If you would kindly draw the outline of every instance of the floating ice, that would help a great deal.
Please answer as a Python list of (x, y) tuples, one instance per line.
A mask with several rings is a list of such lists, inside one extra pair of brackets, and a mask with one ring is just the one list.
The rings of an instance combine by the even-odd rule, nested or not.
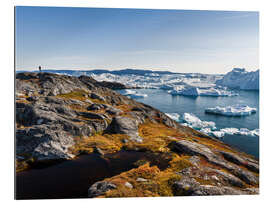
[(254, 137), (255, 136), (259, 136), (259, 129), (250, 130), (246, 128), (239, 128), (241, 129), (233, 128), (224, 128), (217, 131), (213, 131), (208, 134), (218, 137), (222, 137), (226, 135), (238, 135)]
[(122, 90), (119, 92), (123, 95), (127, 96), (131, 98), (137, 99), (140, 98), (144, 98), (148, 96), (147, 94), (143, 94), (139, 93), (138, 92), (134, 90), (126, 89), (127, 90)]
[(193, 96), (211, 96), (215, 97), (224, 96), (234, 96), (238, 95), (234, 93), (225, 89), (216, 87), (210, 87), (198, 88), (200, 87), (186, 86), (188, 87), (183, 87), (176, 89), (176, 88), (167, 92), (173, 95)]
[(180, 121), (180, 115), (177, 113), (166, 113), (167, 116), (174, 120), (178, 122)]
[(202, 88), (207, 88), (214, 87), (216, 81), (221, 79), (223, 77), (220, 75), (215, 75), (211, 74), (211, 75), (206, 74), (194, 73), (164, 73), (156, 74), (158, 73), (142, 74), (129, 74), (125, 73), (121, 74), (103, 73), (102, 72), (98, 73), (97, 71), (93, 70), (94, 73), (88, 74), (98, 81), (103, 81), (118, 82), (129, 86), (141, 88), (154, 89), (172, 90), (179, 86), (190, 86)]
[(216, 129), (215, 124), (215, 122), (209, 121), (203, 121), (201, 120), (193, 114), (188, 113), (184, 113), (182, 117), (182, 120), (185, 124), (186, 122), (188, 126), (193, 128), (196, 129), (201, 130), (199, 129), (205, 128)]
[(213, 108), (209, 108), (205, 109), (205, 113), (216, 114), (226, 116), (246, 116), (250, 115), (254, 113), (256, 113), (257, 109), (255, 108), (250, 107), (246, 105), (233, 105), (235, 106), (220, 107), (218, 106)]
[(203, 121), (193, 114), (189, 113), (184, 113), (182, 116), (177, 113), (166, 113), (166, 115), (170, 117), (172, 119), (180, 123), (181, 123), (181, 125), (190, 127), (203, 133), (212, 136), (219, 138), (223, 137), (227, 135), (232, 135), (249, 136), (253, 137), (255, 136), (259, 136), (259, 129), (250, 130), (246, 128), (239, 128), (241, 129), (235, 128), (223, 128), (219, 130), (215, 127), (215, 122), (209, 121)]
[(246, 90), (259, 90), (259, 70), (253, 72), (249, 72), (247, 71), (243, 68), (234, 68), (234, 69), (226, 74), (221, 80), (217, 80), (216, 83), (216, 84), (229, 87), (232, 88), (236, 88)]

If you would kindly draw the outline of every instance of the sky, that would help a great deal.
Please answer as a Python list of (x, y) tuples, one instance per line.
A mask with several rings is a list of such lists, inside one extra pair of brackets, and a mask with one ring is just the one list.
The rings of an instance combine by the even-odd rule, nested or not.
[(60, 7), (15, 7), (15, 54), (16, 70), (37, 70), (39, 65), (46, 69), (59, 69), (86, 70), (101, 69), (116, 70), (128, 68), (158, 70), (166, 70), (176, 72), (225, 73), (236, 67), (243, 67), (250, 71), (257, 70), (259, 66), (259, 13), (242, 11), (207, 11), (185, 10), (116, 9), (104, 8), (82, 8)]

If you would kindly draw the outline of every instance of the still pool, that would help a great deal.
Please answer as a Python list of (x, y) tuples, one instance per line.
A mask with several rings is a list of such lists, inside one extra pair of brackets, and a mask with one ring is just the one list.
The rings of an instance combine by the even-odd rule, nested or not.
[(163, 153), (161, 154), (157, 153), (130, 151), (122, 151), (111, 154), (107, 154), (104, 156), (99, 156), (98, 154), (80, 155), (77, 159), (64, 161), (54, 165), (45, 167), (43, 166), (35, 167), (29, 170), (16, 173), (16, 199), (52, 199), (75, 198), (87, 198), (88, 194), (88, 188), (94, 183), (119, 174), (139, 166), (136, 164), (139, 160), (148, 162), (152, 165), (158, 166), (160, 170), (166, 169), (171, 159), (170, 154)]

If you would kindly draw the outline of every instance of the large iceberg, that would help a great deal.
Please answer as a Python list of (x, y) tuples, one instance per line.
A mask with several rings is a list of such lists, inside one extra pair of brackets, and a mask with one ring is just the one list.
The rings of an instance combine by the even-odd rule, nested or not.
[(256, 113), (257, 109), (255, 108), (250, 107), (246, 105), (233, 105), (235, 106), (220, 107), (218, 106), (213, 108), (209, 108), (205, 109), (205, 113), (215, 114), (219, 115), (228, 116), (246, 116), (250, 115), (254, 113)]
[(211, 96), (215, 97), (224, 96), (236, 96), (237, 94), (231, 91), (226, 90), (226, 88), (214, 87), (210, 87), (202, 88), (191, 86), (183, 86), (180, 88), (176, 88), (167, 92), (171, 94), (171, 95), (175, 95), (190, 96)]
[(259, 70), (255, 71), (248, 72), (243, 68), (234, 68), (232, 71), (227, 73), (221, 80), (217, 80), (216, 83), (217, 85), (226, 86), (231, 88), (235, 88), (243, 90), (259, 90)]

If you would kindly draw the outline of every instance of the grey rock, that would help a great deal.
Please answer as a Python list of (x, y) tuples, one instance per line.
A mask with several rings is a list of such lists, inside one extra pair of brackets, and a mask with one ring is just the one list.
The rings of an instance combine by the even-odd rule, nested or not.
[(111, 115), (118, 115), (123, 112), (122, 110), (112, 107), (111, 107), (107, 109), (106, 112), (107, 113)]
[(100, 181), (95, 183), (88, 189), (88, 197), (92, 197), (91, 198), (99, 196), (105, 194), (107, 191), (118, 188), (113, 184), (109, 182), (105, 181)]
[(26, 99), (29, 101), (38, 101), (39, 97), (37, 96), (31, 96)]
[(78, 113), (81, 117), (82, 116), (89, 119), (105, 119), (105, 117), (103, 115), (95, 113), (87, 112), (80, 112)]
[(233, 188), (229, 187), (220, 187), (209, 185), (200, 185), (199, 187), (195, 188), (191, 195), (194, 196), (202, 196), (209, 195), (213, 196), (214, 195), (240, 195), (247, 194), (243, 191), (237, 190)]
[(87, 110), (91, 111), (94, 110), (98, 110), (103, 109), (103, 105), (99, 104), (94, 104), (90, 105), (88, 108), (87, 106)]
[(236, 166), (235, 166), (224, 160), (211, 151), (210, 148), (209, 148), (204, 145), (185, 140), (181, 140), (179, 141), (173, 141), (172, 143), (173, 149), (181, 153), (192, 155), (199, 155), (204, 157), (208, 160), (207, 161), (211, 163), (219, 166), (226, 169), (246, 183), (249, 184), (258, 184), (259, 180), (257, 176), (256, 176), (250, 172), (242, 169)]
[(240, 165), (244, 166), (250, 170), (257, 173), (259, 172), (259, 168), (258, 164), (256, 164), (251, 162), (247, 159), (242, 158), (239, 156), (235, 154), (228, 152), (220, 151), (220, 152), (226, 160), (227, 160), (238, 165)]
[(173, 191), (175, 195), (192, 195), (193, 192), (198, 188), (200, 184), (194, 179), (186, 176), (183, 176), (180, 181), (176, 181), (173, 185)]
[(131, 140), (138, 142), (142, 142), (142, 138), (138, 135), (138, 124), (135, 120), (127, 117), (123, 117), (117, 116), (113, 118), (112, 121), (106, 130), (106, 132), (113, 134), (125, 134), (129, 136)]
[(221, 178), (218, 178), (228, 183), (229, 185), (239, 187), (243, 187), (244, 185), (242, 181), (238, 178), (231, 174), (223, 171), (221, 170), (209, 168), (207, 168), (207, 171), (214, 172), (218, 176)]
[(191, 178), (188, 176), (181, 176), (183, 177), (179, 180), (181, 181), (176, 181), (173, 185), (173, 191), (175, 195), (186, 195), (190, 196), (213, 195), (237, 195), (248, 194), (248, 192), (244, 190), (240, 190), (230, 187), (222, 186), (204, 185), (200, 185), (195, 179)]
[(90, 126), (86, 125), (82, 125), (80, 128), (80, 132), (82, 136), (91, 136), (93, 132), (92, 128)]
[(259, 188), (247, 188), (243, 190), (246, 192), (248, 193), (246, 194), (259, 194)]
[(47, 125), (43, 124), (41, 125), (33, 126), (29, 129), (17, 130), (16, 135), (16, 146), (17, 154), (30, 154), (37, 159), (37, 161), (47, 160), (62, 159), (69, 159), (74, 157), (74, 155), (70, 154), (68, 149), (75, 144), (72, 136), (68, 136), (66, 132), (63, 130), (61, 125)]
[(88, 96), (93, 99), (97, 99), (102, 101), (106, 101), (104, 97), (100, 96), (101, 95), (94, 93), (92, 93)]

